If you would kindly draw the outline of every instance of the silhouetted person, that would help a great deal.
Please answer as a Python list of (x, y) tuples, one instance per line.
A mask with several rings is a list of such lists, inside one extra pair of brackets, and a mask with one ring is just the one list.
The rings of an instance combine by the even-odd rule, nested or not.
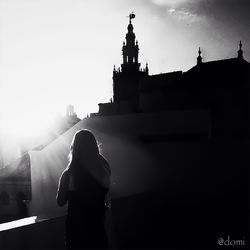
[(100, 154), (96, 140), (93, 134), (87, 130), (80, 130), (75, 135), (71, 147), (70, 161), (69, 164), (60, 177), (57, 196), (57, 202), (60, 207), (68, 203), (68, 212), (66, 222), (66, 245), (67, 249), (82, 248), (107, 248), (107, 239), (104, 224), (106, 208), (104, 203), (107, 203), (107, 197), (110, 181), (110, 169), (108, 163)]

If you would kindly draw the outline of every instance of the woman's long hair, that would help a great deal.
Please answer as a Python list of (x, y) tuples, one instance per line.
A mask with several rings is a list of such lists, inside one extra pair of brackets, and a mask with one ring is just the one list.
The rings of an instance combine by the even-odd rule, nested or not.
[(74, 136), (71, 147), (70, 158), (69, 164), (67, 168), (73, 176), (75, 189), (79, 189), (80, 185), (83, 180), (82, 177), (86, 171), (92, 175), (100, 184), (103, 184), (103, 180), (105, 179), (105, 171), (101, 164), (99, 150), (96, 139), (92, 133), (88, 130), (79, 130)]

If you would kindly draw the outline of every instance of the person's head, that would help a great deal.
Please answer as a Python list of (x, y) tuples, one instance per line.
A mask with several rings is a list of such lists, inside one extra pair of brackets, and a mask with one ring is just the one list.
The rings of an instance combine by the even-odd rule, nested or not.
[(71, 147), (70, 160), (70, 164), (69, 162), (68, 168), (74, 176), (76, 184), (76, 187), (80, 186), (82, 175), (84, 175), (85, 171), (86, 170), (103, 184), (105, 182), (106, 174), (103, 167), (100, 159), (100, 155), (98, 145), (96, 140), (93, 134), (88, 130), (79, 130), (74, 136)]
[(99, 150), (96, 139), (95, 138), (93, 134), (88, 130), (81, 130), (77, 132), (76, 132), (72, 141), (71, 147), (70, 158), (70, 163), (69, 168), (71, 169), (80, 168), (84, 168), (82, 167), (88, 168), (91, 164), (92, 166), (95, 162), (99, 161)]
[(90, 157), (95, 157), (99, 156), (99, 151), (98, 147), (97, 142), (93, 134), (88, 130), (81, 130), (77, 132), (76, 133), (74, 136), (71, 147), (72, 160), (76, 160), (79, 162), (81, 162), (85, 160)]

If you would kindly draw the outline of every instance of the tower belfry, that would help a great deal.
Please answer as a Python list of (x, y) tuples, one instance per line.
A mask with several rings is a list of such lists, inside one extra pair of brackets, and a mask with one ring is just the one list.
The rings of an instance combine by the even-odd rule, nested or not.
[(128, 31), (126, 35), (126, 44), (124, 41), (122, 49), (123, 55), (123, 63), (121, 66), (123, 71), (124, 70), (130, 69), (134, 68), (134, 70), (139, 70), (140, 65), (138, 62), (138, 56), (139, 50), (138, 41), (135, 41), (135, 34), (133, 31), (132, 19), (135, 18), (135, 14), (133, 13), (132, 12), (129, 16), (129, 23), (127, 29)]
[(123, 60), (120, 68), (114, 67), (113, 72), (113, 98), (114, 102), (127, 101), (132, 101), (137, 102), (139, 97), (138, 94), (139, 83), (140, 79), (148, 74), (148, 67), (142, 70), (140, 67), (140, 63), (138, 62), (139, 48), (138, 42), (135, 35), (133, 25), (131, 20), (135, 18), (135, 14), (133, 12), (128, 16), (129, 20), (129, 23), (127, 27), (127, 31), (125, 39), (127, 39), (123, 43), (122, 50), (122, 54)]

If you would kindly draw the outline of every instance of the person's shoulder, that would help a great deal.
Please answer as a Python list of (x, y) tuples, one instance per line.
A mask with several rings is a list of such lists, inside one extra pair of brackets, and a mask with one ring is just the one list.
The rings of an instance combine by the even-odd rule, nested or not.
[(99, 153), (99, 158), (102, 164), (108, 164), (108, 162), (104, 156), (100, 154)]
[(70, 172), (68, 168), (66, 168), (63, 172), (61, 176), (61, 179), (65, 180), (69, 178), (70, 174)]
[(69, 175), (70, 173), (70, 169), (67, 167), (63, 172), (62, 174), (65, 175)]

